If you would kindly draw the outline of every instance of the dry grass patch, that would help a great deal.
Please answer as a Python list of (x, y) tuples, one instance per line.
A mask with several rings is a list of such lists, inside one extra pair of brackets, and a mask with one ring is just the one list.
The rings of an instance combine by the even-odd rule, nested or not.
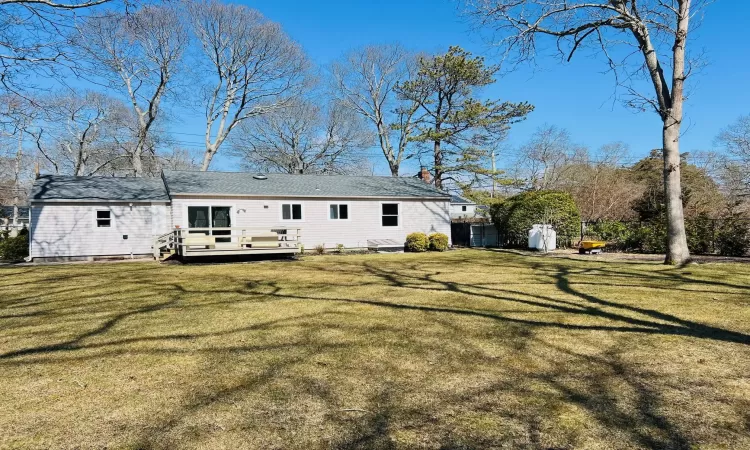
[(573, 260), (487, 251), (464, 250), (439, 254), (316, 257), (300, 261), (214, 265), (102, 264), (0, 268), (0, 405), (0, 447), (231, 448), (477, 448), (500, 447), (543, 448), (750, 448), (750, 265), (710, 264), (677, 269), (650, 262)]

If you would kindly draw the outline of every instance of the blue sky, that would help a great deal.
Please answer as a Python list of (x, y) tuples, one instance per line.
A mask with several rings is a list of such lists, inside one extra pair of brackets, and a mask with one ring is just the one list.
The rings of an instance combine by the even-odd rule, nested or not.
[[(257, 9), (272, 20), (279, 22), (288, 34), (302, 45), (315, 63), (324, 66), (350, 49), (367, 44), (400, 43), (410, 49), (431, 52), (443, 52), (451, 45), (459, 45), (476, 54), (485, 54), (490, 62), (494, 61), (485, 43), (458, 14), (456, 3), (446, 0), (335, 0), (321, 1), (299, 0), (247, 0), (242, 3)], [(581, 56), (564, 65), (555, 58), (540, 59), (536, 70), (525, 68), (500, 78), (497, 83), (481, 92), (484, 97), (513, 101), (528, 101), (537, 107), (527, 120), (512, 129), (506, 145), (511, 148), (524, 142), (538, 126), (547, 123), (568, 129), (574, 141), (594, 149), (608, 142), (623, 141), (629, 145), (634, 156), (644, 156), (653, 148), (660, 148), (660, 123), (654, 112), (636, 113), (611, 100), (614, 88), (612, 75), (604, 74), (604, 62)], [(746, 46), (750, 39), (750, 2), (735, 0), (720, 0), (708, 8), (702, 25), (688, 43), (693, 50), (706, 49), (709, 64), (695, 79), (695, 89), (686, 107), (685, 133), (682, 142), (682, 152), (691, 152), (712, 149), (713, 140), (720, 130), (741, 115), (750, 113), (750, 53)], [(219, 154), (215, 169), (232, 169), (235, 161)], [(185, 124), (172, 130), (190, 133), (201, 133), (200, 125)], [(384, 175), (386, 167), (379, 163), (375, 169)], [(186, 138), (200, 143), (201, 137)]]

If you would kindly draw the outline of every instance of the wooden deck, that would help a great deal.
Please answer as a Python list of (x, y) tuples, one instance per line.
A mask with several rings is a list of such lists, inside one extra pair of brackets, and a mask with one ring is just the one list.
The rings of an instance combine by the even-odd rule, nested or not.
[(154, 244), (154, 257), (158, 258), (166, 253), (173, 254), (182, 259), (206, 257), (236, 256), (247, 255), (294, 255), (300, 253), (300, 242), (301, 229), (295, 228), (234, 228), (178, 228), (171, 232), (156, 238)]

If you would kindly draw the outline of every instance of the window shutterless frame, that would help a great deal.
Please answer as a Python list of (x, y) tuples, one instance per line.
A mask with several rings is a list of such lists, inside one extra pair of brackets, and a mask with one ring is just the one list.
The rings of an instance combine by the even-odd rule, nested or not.
[(280, 205), (280, 220), (284, 222), (303, 222), (305, 218), (304, 213), (304, 204), (300, 202), (282, 202)]
[(401, 202), (381, 202), (379, 206), (380, 210), (379, 212), (381, 228), (385, 228), (396, 229), (401, 228), (402, 222), (401, 216), (402, 212)]
[(94, 225), (95, 229), (110, 229), (114, 228), (114, 222), (113, 215), (111, 209), (104, 209), (100, 208), (94, 210)]
[[(220, 236), (228, 236), (226, 237), (217, 238), (217, 242), (230, 242), (231, 230), (214, 230), (214, 228), (230, 228), (235, 222), (235, 216), (236, 206), (229, 204), (218, 204), (214, 205), (206, 204), (188, 204), (184, 206), (185, 217), (188, 229), (197, 228), (203, 228), (208, 230), (199, 232), (207, 235)], [(223, 221), (222, 226), (216, 225), (217, 219)], [(221, 209), (224, 214), (220, 216), (216, 213)]]
[(328, 220), (337, 221), (346, 221), (350, 220), (351, 216), (351, 208), (349, 203), (343, 202), (328, 202)]

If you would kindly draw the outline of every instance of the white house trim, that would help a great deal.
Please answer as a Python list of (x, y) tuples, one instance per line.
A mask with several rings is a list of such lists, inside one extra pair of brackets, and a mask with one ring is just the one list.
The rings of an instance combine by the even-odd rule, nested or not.
[[(279, 220), (283, 223), (304, 223), (306, 218), (306, 205), (304, 201), (300, 201), (286, 200), (278, 203), (278, 212)], [(295, 205), (298, 204), (301, 206), (301, 219), (292, 219), (294, 218), (286, 219), (283, 218), (283, 205)], [(291, 217), (293, 217), (293, 212), (291, 207), (290, 210)]]
[[(403, 216), (404, 212), (402, 206), (402, 201), (380, 201), (379, 204), (379, 208), (378, 215), (379, 225), (381, 229), (390, 230), (401, 230), (403, 226)], [(382, 208), (384, 204), (398, 204), (398, 226), (385, 226), (382, 224), (383, 212)]]
[[(346, 201), (331, 201), (327, 203), (327, 209), (326, 214), (328, 221), (337, 222), (347, 222), (351, 221), (352, 217), (352, 210), (351, 203)], [(339, 210), (339, 218), (335, 219), (330, 217), (330, 208), (335, 205), (339, 206), (342, 205), (347, 205), (347, 219), (340, 219), (340, 207)]]

